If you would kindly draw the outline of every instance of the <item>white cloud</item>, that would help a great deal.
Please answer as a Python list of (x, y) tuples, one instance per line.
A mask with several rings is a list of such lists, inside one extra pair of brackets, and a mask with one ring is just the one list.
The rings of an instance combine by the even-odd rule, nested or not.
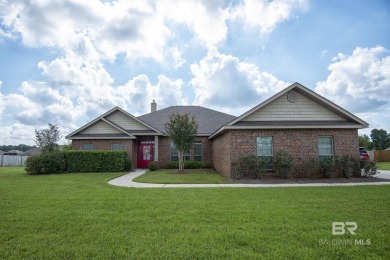
[(35, 128), (31, 126), (27, 126), (23, 124), (19, 123), (17, 123), (7, 126), (0, 127), (0, 143), (3, 144), (34, 144), (34, 132)]
[(183, 66), (183, 63), (184, 65), (186, 61), (183, 57), (182, 59), (182, 51), (177, 48), (172, 48), (170, 49), (169, 50), (170, 55), (171, 54), (173, 61), (175, 69), (179, 68)]
[(237, 5), (231, 12), (232, 19), (242, 19), (247, 27), (252, 28), (257, 28), (260, 33), (269, 33), (274, 30), (277, 24), (290, 18), (292, 13), (295, 9), (299, 9), (304, 10), (306, 7), (306, 0), (290, 0), (286, 1), (282, 0), (269, 1), (263, 0), (244, 0), (242, 4)]
[(20, 34), (23, 42), (26, 46), (33, 47), (42, 46), (66, 49), (73, 45), (76, 39), (81, 35), (89, 38), (98, 52), (106, 59), (114, 59), (120, 53), (124, 53), (130, 58), (152, 58), (160, 61), (163, 56), (163, 48), (170, 33), (169, 29), (164, 25), (164, 17), (155, 10), (155, 5), (151, 2), (117, 1), (110, 3), (96, 0), (74, 1), (27, 1), (17, 0), (10, 3), (0, 3), (0, 16), (5, 27), (9, 28), (16, 34)]
[(60, 48), (62, 50), (77, 47), (80, 37), (88, 38), (89, 42), (101, 57), (105, 59), (114, 60), (118, 54), (124, 53), (128, 59), (151, 58), (158, 61), (162, 61), (166, 52), (167, 43), (174, 39), (179, 40), (183, 35), (175, 35), (176, 25), (185, 25), (188, 32), (193, 32), (199, 42), (208, 48), (215, 46), (226, 39), (228, 28), (226, 23), (237, 19), (243, 19), (248, 27), (257, 28), (263, 33), (270, 33), (279, 22), (289, 19), (293, 11), (304, 6), (304, 0), (275, 1), (253, 0), (246, 0), (234, 6), (227, 4), (223, 0), (205, 1), (176, 1), (172, 0), (150, 1), (124, 1), (102, 2), (98, 0), (91, 0), (77, 1), (73, 0), (53, 1), (32, 1), (16, 0), (11, 2), (4, 1), (0, 3), (0, 15), (3, 27), (0, 32), (5, 37), (11, 37), (20, 36), (24, 44), (29, 47), (36, 47), (40, 46)]
[(229, 8), (224, 7), (224, 1), (219, 0), (213, 1), (176, 1), (167, 0), (163, 1), (157, 1), (158, 5), (166, 19), (179, 24), (185, 24), (190, 29), (194, 31), (196, 36), (203, 45), (209, 47), (215, 46), (226, 38), (227, 32), (226, 20), (228, 17)]
[[(326, 80), (316, 84), (315, 90), (320, 94), (363, 119), (370, 124), (370, 128), (381, 128), (389, 130), (390, 114), (390, 57), (387, 50), (383, 46), (378, 46), (373, 48), (363, 48), (357, 47), (351, 55), (339, 53), (338, 56), (333, 59), (333, 63), (328, 66), (330, 73)], [(369, 135), (370, 129), (360, 131)]]
[(284, 88), (288, 86), (288, 83), (279, 80), (275, 77), (267, 72), (263, 72), (254, 64), (243, 62), (234, 56), (221, 54), (215, 49), (208, 53), (208, 55), (197, 64), (191, 64), (191, 70), (194, 77), (190, 82), (195, 89), (195, 104), (213, 108), (237, 115), (242, 113), (252, 107)]
[(381, 46), (371, 48), (362, 48), (358, 47), (353, 51), (352, 55), (340, 54), (332, 60), (335, 61), (328, 66), (330, 73), (326, 80), (318, 83), (315, 89), (319, 94), (323, 95), (341, 106), (346, 108), (355, 113), (372, 112), (378, 111), (390, 103), (390, 56), (388, 56), (388, 50)]
[(139, 75), (126, 83), (125, 85), (118, 87), (117, 94), (123, 98), (132, 114), (139, 115), (151, 112), (150, 111), (150, 104), (154, 99), (158, 105), (158, 109), (173, 105), (185, 105), (187, 102), (182, 93), (182, 80), (176, 80), (172, 81), (163, 75), (158, 75), (158, 81), (156, 85), (152, 85), (146, 75)]

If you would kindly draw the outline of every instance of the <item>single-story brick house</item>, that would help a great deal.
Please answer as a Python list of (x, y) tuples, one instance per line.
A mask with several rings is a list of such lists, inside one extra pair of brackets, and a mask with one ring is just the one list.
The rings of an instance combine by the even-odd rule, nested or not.
[(272, 159), (273, 154), (279, 150), (286, 150), (296, 158), (321, 158), (322, 156), (347, 155), (358, 158), (358, 129), (367, 128), (368, 124), (354, 115), (307, 88), (297, 83), (295, 83), (238, 117), (199, 106), (173, 106), (158, 110), (155, 101), (151, 105), (151, 113), (136, 117), (118, 107), (114, 108), (65, 137), (72, 140), (72, 147), (76, 150), (126, 150), (136, 168), (146, 168), (150, 161), (157, 161), (160, 167), (177, 159), (177, 152), (165, 132), (164, 125), (172, 113), (190, 113), (198, 123), (198, 134), (193, 148), (185, 156), (185, 160), (196, 160), (209, 162), (218, 171), (225, 175), (230, 176), (232, 163), (238, 161), (240, 156), (249, 155)]

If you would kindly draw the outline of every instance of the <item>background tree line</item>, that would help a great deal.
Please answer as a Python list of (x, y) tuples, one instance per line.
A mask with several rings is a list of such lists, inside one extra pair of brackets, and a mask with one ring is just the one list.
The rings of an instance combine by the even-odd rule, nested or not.
[(363, 147), (367, 150), (384, 150), (389, 147), (390, 147), (390, 133), (387, 133), (387, 131), (383, 129), (373, 129), (371, 132), (370, 136), (369, 136), (365, 134), (359, 136), (359, 147)]
[(18, 145), (0, 145), (0, 150), (4, 152), (7, 152), (13, 150), (18, 150), (24, 152), (29, 150), (37, 146), (32, 145), (32, 146), (24, 144), (20, 144)]

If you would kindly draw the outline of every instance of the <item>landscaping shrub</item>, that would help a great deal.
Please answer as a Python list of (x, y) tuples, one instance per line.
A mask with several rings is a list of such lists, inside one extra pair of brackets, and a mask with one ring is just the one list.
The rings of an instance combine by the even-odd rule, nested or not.
[(126, 171), (130, 171), (132, 168), (132, 161), (126, 158), (125, 160), (125, 164), (124, 168)]
[(340, 157), (338, 156), (330, 156), (325, 158), (320, 161), (320, 170), (323, 175), (324, 178), (331, 178), (335, 177), (336, 174), (342, 172), (343, 170), (342, 165), (342, 161)]
[(152, 171), (156, 171), (157, 169), (157, 163), (153, 161), (154, 162), (150, 162), (148, 166), (149, 170)]
[(240, 157), (238, 162), (232, 163), (231, 168), (231, 177), (234, 179), (238, 179), (247, 176), (256, 179), (262, 178), (261, 177), (266, 170), (266, 163), (261, 161), (259, 161), (257, 157), (253, 155), (245, 155), (247, 156), (242, 156)]
[(299, 158), (299, 163), (294, 167), (295, 169), (297, 177), (296, 175), (296, 177), (312, 179), (317, 177), (319, 175), (320, 169), (320, 163), (318, 159), (314, 159), (312, 158), (307, 160)]
[(42, 165), (42, 161), (40, 155), (34, 155), (29, 157), (28, 157), (25, 163), (25, 172), (26, 170), (27, 174), (34, 175), (42, 174), (42, 170), (43, 166)]
[(26, 162), (26, 166), (25, 171), (26, 169), (27, 174), (35, 175), (40, 174), (50, 174), (63, 173), (67, 171), (67, 164), (63, 152), (59, 151), (51, 151), (49, 152), (44, 152), (39, 155), (30, 156)]
[(361, 160), (360, 162), (361, 174), (362, 177), (369, 177), (376, 174), (377, 173), (377, 169), (376, 162), (374, 161), (365, 160)]
[(279, 150), (281, 151), (276, 152), (274, 156), (273, 163), (274, 169), (278, 175), (282, 178), (288, 178), (290, 174), (290, 172), (294, 164), (293, 163), (293, 159), (292, 155), (287, 152), (283, 150)]
[(341, 164), (342, 166), (342, 172), (344, 177), (346, 178), (350, 178), (357, 175), (356, 173), (360, 173), (359, 164), (359, 160), (354, 158), (350, 156), (345, 156), (343, 157), (342, 158)]
[(88, 151), (74, 150), (72, 151), (64, 151), (65, 156), (68, 166), (68, 172), (109, 172), (124, 171), (127, 161), (126, 163), (127, 151)]
[[(197, 161), (184, 161), (184, 168), (187, 169), (196, 169), (207, 168), (211, 168), (211, 164), (209, 162)], [(174, 161), (165, 165), (165, 168), (168, 169), (178, 169), (179, 167), (179, 163), (178, 161)]]

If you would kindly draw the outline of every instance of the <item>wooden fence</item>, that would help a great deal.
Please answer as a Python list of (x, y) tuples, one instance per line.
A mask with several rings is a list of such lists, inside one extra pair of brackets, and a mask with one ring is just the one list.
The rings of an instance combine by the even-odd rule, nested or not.
[(390, 162), (390, 150), (375, 150), (374, 153), (374, 160), (378, 162)]
[(19, 166), (24, 166), (26, 161), (29, 156), (13, 155), (0, 155), (0, 167), (4, 167)]

